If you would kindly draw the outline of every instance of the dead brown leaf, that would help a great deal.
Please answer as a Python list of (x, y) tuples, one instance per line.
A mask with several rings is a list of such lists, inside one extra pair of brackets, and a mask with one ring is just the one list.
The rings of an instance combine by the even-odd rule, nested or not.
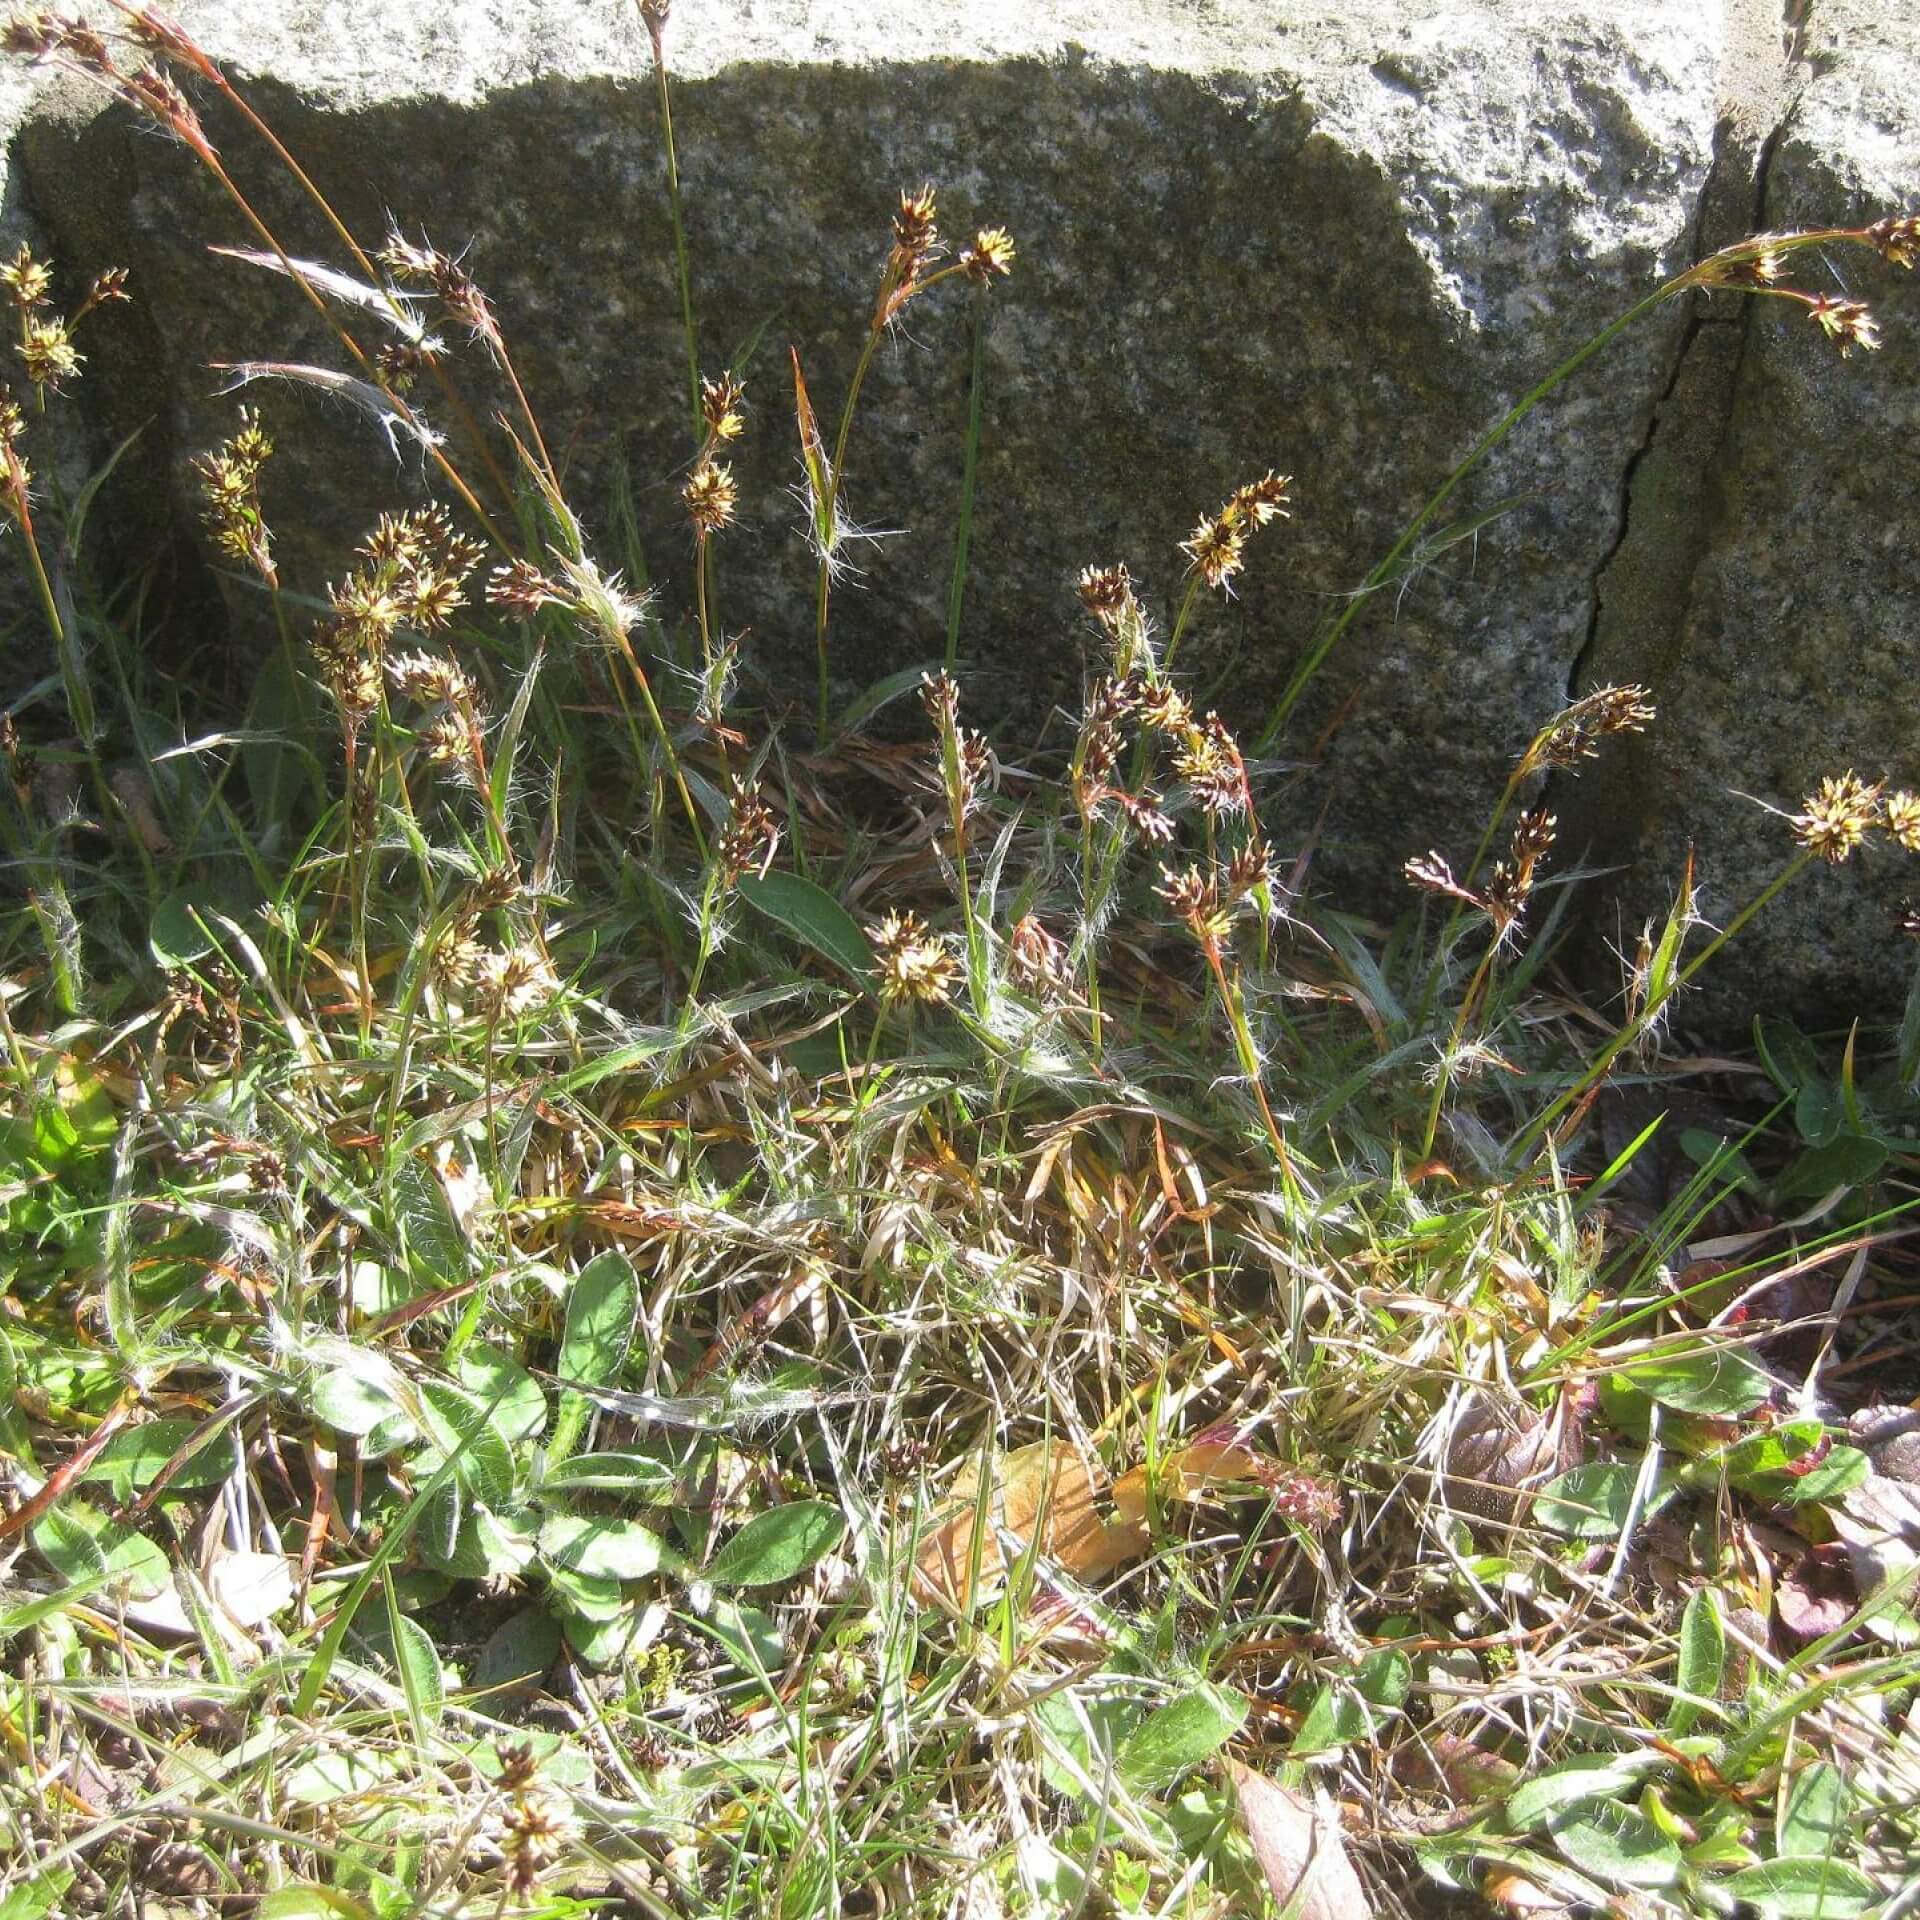
[(1345, 1849), (1338, 1818), (1330, 1803), (1315, 1805), (1263, 1775), (1230, 1760), (1229, 1769), (1255, 1856), (1277, 1903), (1297, 1920), (1371, 1920), (1371, 1907)]
[(965, 1473), (942, 1504), (917, 1553), (916, 1589), (922, 1599), (960, 1604), (968, 1597), (978, 1522), (986, 1521), (979, 1538), (976, 1598), (996, 1590), (1007, 1569), (1001, 1539), (1005, 1538), (1016, 1557), (1036, 1546), (1042, 1558), (1082, 1581), (1100, 1578), (1146, 1549), (1149, 1532), (1137, 1519), (1105, 1520), (1098, 1511), (1096, 1483), (1077, 1450), (1063, 1441), (1041, 1441), (998, 1458), (983, 1502), (977, 1468)]

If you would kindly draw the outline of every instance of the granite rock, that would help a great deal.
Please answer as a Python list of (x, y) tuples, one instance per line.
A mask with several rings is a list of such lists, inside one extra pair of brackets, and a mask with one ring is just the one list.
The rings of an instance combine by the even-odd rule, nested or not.
[[(1316, 631), (1478, 434), (1581, 341), (1712, 241), (1767, 223), (1870, 216), (1898, 205), (1914, 172), (1913, 29), (1868, 26), (1860, 3), (1823, 8), (1803, 49), (1757, 5), (1478, 0), (1414, 19), (1394, 0), (1306, 8), (1243, 0), (999, 4), (682, 0), (667, 29), (702, 363), (745, 371), (754, 425), (737, 458), (745, 525), (722, 548), (722, 616), (743, 638), (749, 700), (806, 710), (813, 671), (811, 565), (800, 531), (787, 347), (830, 416), (853, 368), (900, 187), (937, 181), (947, 235), (1004, 224), (1021, 254), (987, 314), (985, 428), (962, 640), (969, 714), (1029, 738), (1076, 695), (1096, 650), (1072, 591), (1082, 566), (1124, 559), (1163, 618), (1181, 591), (1180, 539), (1235, 486), (1273, 466), (1295, 475), (1295, 518), (1256, 547), (1235, 599), (1210, 601), (1182, 653), (1202, 697), (1254, 730)], [(1651, 679), (1663, 718), (1640, 750), (1590, 771), (1567, 802), (1584, 844), (1666, 881), (1691, 837), (1722, 901), (1772, 870), (1781, 828), (1729, 784), (1788, 806), (1837, 753), (1873, 771), (1897, 759), (1916, 635), (1904, 514), (1914, 492), (1911, 290), (1876, 284), (1888, 350), (1843, 363), (1792, 316), (1753, 303), (1663, 307), (1533, 416), (1459, 499), (1460, 520), (1510, 501), (1470, 539), (1440, 540), (1357, 620), (1277, 749), (1299, 765), (1274, 810), (1283, 848), (1318, 830), (1315, 886), (1343, 903), (1396, 911), (1409, 852), (1468, 852), (1517, 748), (1594, 677)], [(598, 552), (627, 565), (613, 504), (625, 468), (648, 572), (669, 610), (686, 607), (691, 564), (675, 488), (692, 440), (655, 93), (637, 13), (622, 0), (395, 7), (380, 0), (179, 0), (176, 17), (240, 83), (366, 242), (394, 223), (462, 254), (491, 299)], [(75, 272), (130, 265), (139, 305), (96, 334), (82, 400), (98, 446), (145, 426), (123, 469), (116, 526), (182, 577), (207, 565), (190, 465), (234, 420), (215, 363), (338, 360), (338, 348), (285, 281), (208, 250), (254, 239), (194, 159), (67, 80), (5, 74), (6, 208)], [(971, 352), (972, 299), (957, 285), (918, 301), (875, 361), (845, 467), (848, 508), (877, 531), (833, 616), (837, 698), (942, 651)], [(378, 512), (421, 497), (428, 480), (355, 415), (295, 389), (252, 389), (282, 449), (267, 483), (288, 583), (318, 593)], [(1884, 1010), (1898, 999), (1899, 954), (1849, 872), (1822, 881), (1729, 979)], [(290, 251), (340, 263), (331, 235), (228, 110), (200, 88), (208, 130)], [(249, 597), (226, 593), (237, 679), (249, 670)], [(500, 399), (470, 358), (478, 412)], [(1657, 538), (1656, 480), (1677, 504)]]

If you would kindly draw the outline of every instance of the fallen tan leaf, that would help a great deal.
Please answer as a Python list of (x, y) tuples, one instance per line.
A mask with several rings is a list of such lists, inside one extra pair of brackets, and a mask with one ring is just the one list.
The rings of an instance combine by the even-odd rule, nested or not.
[(1337, 1814), (1329, 1802), (1313, 1803), (1239, 1763), (1229, 1761), (1229, 1770), (1256, 1859), (1278, 1905), (1297, 1920), (1371, 1920), (1371, 1909), (1357, 1874), (1347, 1856)]
[(1105, 1521), (1097, 1510), (1097, 1487), (1078, 1451), (1063, 1441), (1040, 1441), (1000, 1457), (993, 1467), (991, 1485), (982, 1501), (977, 1467), (964, 1474), (937, 1511), (916, 1555), (918, 1597), (959, 1605), (968, 1595), (978, 1521), (986, 1520), (979, 1542), (976, 1599), (995, 1592), (1007, 1569), (1000, 1540), (1006, 1536), (1016, 1557), (1034, 1546), (1045, 1560), (1081, 1580), (1098, 1579), (1146, 1549), (1148, 1530), (1137, 1520)]

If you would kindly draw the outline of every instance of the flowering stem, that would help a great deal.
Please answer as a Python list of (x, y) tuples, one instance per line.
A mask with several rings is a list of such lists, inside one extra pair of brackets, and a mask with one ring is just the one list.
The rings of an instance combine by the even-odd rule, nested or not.
[(818, 524), (823, 547), (820, 557), (816, 602), (816, 641), (818, 661), (819, 737), (823, 744), (831, 726), (831, 708), (827, 630), (832, 560), (831, 544), (837, 533), (837, 504), (844, 456), (859, 395), (883, 329), (871, 326), (850, 382), (826, 476), (826, 496)]
[(1614, 1061), (1651, 1026), (1667, 1003), (1686, 987), (1705, 965), (1817, 857), (1812, 851), (1802, 850), (1677, 974), (1667, 992), (1649, 1004), (1601, 1049), (1584, 1072), (1517, 1136), (1510, 1151), (1523, 1153), (1546, 1132), (1565, 1111), (1602, 1080)]
[(715, 947), (715, 906), (721, 878), (718, 864), (710, 865), (705, 881), (699, 915), (699, 945), (686, 993), (682, 1016), (683, 1026), (690, 1019), (695, 1007), (706, 968)]
[(1161, 664), (1162, 671), (1171, 669), (1178, 647), (1204, 583), (1201, 574), (1195, 573), (1187, 587), (1170, 633)]
[(1431, 1156), (1437, 1132), (1443, 1099), (1450, 1084), (1452, 1062), (1458, 1052), (1479, 994), (1487, 979), (1498, 948), (1498, 940), (1491, 943), (1479, 962), (1464, 994), (1447, 1044), (1438, 1061), (1434, 1086), (1422, 1139), (1421, 1156), (1423, 1160)]
[(1667, 299), (1697, 283), (1689, 271), (1670, 279), (1599, 331), (1528, 392), (1465, 456), (1421, 509), (1388, 553), (1378, 562), (1340, 612), (1331, 619), (1294, 672), (1254, 746), (1255, 755), (1267, 752), (1330, 652), (1376, 591), (1395, 578), (1403, 559), (1467, 476), (1498, 448), (1535, 407), (1622, 332)]
[(669, 731), (652, 692), (649, 680), (625, 633), (617, 633), (619, 646), (637, 686), (668, 770), (678, 792), (699, 857), (704, 862), (707, 856), (705, 837)]
[(669, 210), (675, 250), (676, 269), (689, 376), (689, 387), (696, 446), (704, 442), (705, 426), (701, 405), (696, 331), (691, 298), (689, 256), (684, 227), (679, 173), (663, 39), (658, 34), (652, 36), (655, 74), (667, 178)]
[(1298, 1208), (1301, 1198), (1288, 1149), (1273, 1114), (1263, 1087), (1259, 1058), (1236, 984), (1230, 981), (1224, 967), (1219, 940), (1207, 937), (1201, 943), (1232, 1031), (1241, 1068), (1253, 1090), (1290, 1201)]
[(982, 426), (984, 375), (984, 354), (988, 307), (988, 290), (984, 282), (977, 289), (973, 321), (973, 347), (969, 401), (960, 501), (956, 530), (952, 583), (950, 588), (944, 667), (950, 674), (956, 665), (977, 481), (978, 457)]
[(696, 594), (698, 621), (702, 645), (703, 666), (710, 674), (713, 664), (713, 646), (710, 620), (709, 537), (703, 529), (696, 539)]

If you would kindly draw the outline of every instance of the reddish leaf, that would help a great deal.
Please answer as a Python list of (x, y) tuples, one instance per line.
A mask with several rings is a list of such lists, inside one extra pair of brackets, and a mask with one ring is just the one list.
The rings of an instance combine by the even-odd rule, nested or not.
[(1329, 1802), (1316, 1805), (1235, 1761), (1229, 1769), (1254, 1853), (1278, 1906), (1297, 1920), (1371, 1920), (1371, 1910), (1356, 1873), (1347, 1856), (1338, 1819)]
[(1775, 1582), (1774, 1599), (1777, 1617), (1787, 1632), (1803, 1643), (1813, 1641), (1844, 1626), (1858, 1608), (1859, 1597), (1845, 1545), (1836, 1542), (1812, 1548)]

